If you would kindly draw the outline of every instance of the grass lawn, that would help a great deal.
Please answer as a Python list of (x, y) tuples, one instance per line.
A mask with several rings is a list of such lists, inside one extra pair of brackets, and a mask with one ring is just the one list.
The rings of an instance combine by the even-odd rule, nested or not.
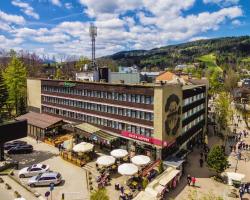
[(206, 54), (208, 55), (204, 55), (197, 58), (197, 60), (198, 60), (205, 63), (208, 69), (212, 69), (211, 68), (215, 69), (219, 71), (222, 71), (221, 67), (219, 67), (216, 63), (216, 56), (213, 54)]

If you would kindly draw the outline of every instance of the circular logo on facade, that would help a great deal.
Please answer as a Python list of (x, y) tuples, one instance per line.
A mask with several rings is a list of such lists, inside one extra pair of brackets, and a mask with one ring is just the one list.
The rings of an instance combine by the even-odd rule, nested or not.
[(172, 135), (176, 135), (180, 125), (180, 112), (181, 114), (180, 100), (178, 96), (174, 94), (173, 94), (168, 97), (165, 107), (165, 111), (167, 116), (166, 117), (165, 124), (165, 128), (166, 134), (171, 136)]

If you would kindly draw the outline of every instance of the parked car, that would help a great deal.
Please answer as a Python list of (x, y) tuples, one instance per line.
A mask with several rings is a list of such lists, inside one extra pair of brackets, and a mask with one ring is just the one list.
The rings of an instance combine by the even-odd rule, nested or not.
[(41, 186), (48, 186), (52, 184), (57, 185), (61, 183), (62, 179), (62, 177), (60, 173), (56, 172), (45, 172), (33, 177), (28, 180), (28, 184), (30, 187)]
[(33, 151), (33, 146), (28, 144), (24, 145), (19, 145), (11, 148), (6, 152), (9, 154), (19, 154), (28, 153), (32, 153)]
[(8, 150), (13, 147), (21, 145), (25, 145), (28, 143), (24, 141), (16, 140), (18, 141), (9, 142), (4, 144), (4, 150)]
[(35, 164), (29, 167), (26, 167), (20, 170), (18, 174), (19, 178), (22, 178), (35, 176), (41, 173), (43, 173), (49, 170), (49, 165), (41, 164)]

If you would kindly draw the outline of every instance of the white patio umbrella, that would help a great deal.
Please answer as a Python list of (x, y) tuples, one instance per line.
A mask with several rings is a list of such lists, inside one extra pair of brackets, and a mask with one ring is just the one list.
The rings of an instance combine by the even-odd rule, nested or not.
[(113, 156), (109, 156), (106, 155), (102, 156), (98, 157), (98, 158), (96, 162), (98, 165), (107, 166), (113, 165), (115, 162), (115, 158)]
[(148, 156), (142, 155), (137, 155), (135, 156), (131, 159), (132, 163), (138, 166), (141, 166), (146, 165), (150, 162), (150, 158)]
[(123, 164), (118, 167), (118, 171), (121, 175), (130, 176), (134, 175), (135, 174), (138, 172), (138, 167), (135, 165), (131, 163), (125, 163)]
[(78, 144), (73, 147), (73, 151), (80, 153), (82, 153), (89, 152), (93, 150), (94, 145), (89, 143), (83, 142), (82, 142)]
[(116, 158), (122, 158), (128, 155), (128, 152), (126, 150), (120, 149), (116, 149), (111, 151), (111, 155)]

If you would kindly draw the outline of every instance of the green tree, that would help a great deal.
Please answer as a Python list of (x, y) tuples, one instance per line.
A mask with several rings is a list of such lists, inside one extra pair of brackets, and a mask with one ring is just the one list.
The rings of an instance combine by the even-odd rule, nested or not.
[(22, 98), (24, 97), (20, 98), (20, 102), (18, 106), (18, 115), (22, 115), (26, 113), (27, 113), (27, 111), (26, 102), (24, 98)]
[(97, 189), (99, 190), (95, 190), (95, 191), (91, 193), (90, 200), (109, 200), (109, 197), (108, 197), (106, 189)]
[(218, 122), (221, 128), (224, 130), (227, 128), (230, 118), (231, 115), (232, 117), (232, 111), (230, 105), (230, 96), (225, 92), (221, 92), (218, 97), (215, 101), (215, 108), (217, 116)]
[(56, 70), (55, 79), (57, 79), (58, 80), (63, 78), (63, 74), (61, 68), (57, 68)]
[(7, 88), (4, 81), (2, 74), (2, 71), (0, 71), (0, 122), (1, 122), (3, 118), (2, 114), (4, 106), (6, 106), (7, 101), (8, 97), (8, 93)]
[(89, 59), (83, 56), (81, 56), (77, 62), (76, 61), (75, 68), (79, 71), (83, 71), (85, 64), (89, 65), (91, 62)]
[(230, 68), (227, 72), (224, 85), (225, 85), (225, 89), (229, 92), (233, 92), (232, 91), (236, 86), (237, 88), (237, 85), (239, 78), (238, 74), (233, 70), (231, 69)]
[(218, 92), (222, 90), (223, 84), (220, 80), (222, 77), (222, 72), (218, 70), (211, 68), (206, 71), (206, 77), (208, 78), (210, 87), (210, 92), (213, 94)]
[(13, 104), (14, 109), (15, 107), (16, 114), (18, 114), (18, 107), (22, 98), (25, 99), (26, 99), (26, 82), (27, 74), (26, 69), (21, 61), (17, 58), (15, 54), (13, 54), (13, 55), (4, 73), (3, 72), (4, 81), (6, 85), (8, 93), (8, 102), (9, 104)]
[(225, 155), (224, 151), (220, 146), (216, 145), (211, 150), (208, 155), (207, 162), (207, 164), (210, 170), (215, 171), (217, 174), (217, 176), (225, 170), (229, 165), (227, 158)]

